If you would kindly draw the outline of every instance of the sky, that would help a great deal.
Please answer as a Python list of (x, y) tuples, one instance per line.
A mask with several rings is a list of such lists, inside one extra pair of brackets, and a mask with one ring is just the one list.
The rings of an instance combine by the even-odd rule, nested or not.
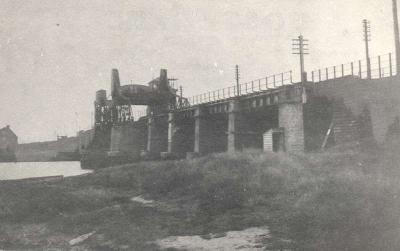
[(184, 97), (229, 86), (234, 82), (234, 68), (237, 63), (240, 67), (241, 81), (247, 81), (290, 70), (298, 72), (299, 58), (291, 54), (292, 40), (301, 34), (309, 40), (310, 55), (306, 56), (305, 67), (307, 71), (364, 58), (362, 19), (370, 19), (372, 38), (370, 48), (372, 56), (394, 52), (391, 0), (190, 0), (0, 0), (0, 128), (8, 124), (19, 137), (19, 143), (53, 140), (59, 135), (74, 136), (79, 129), (89, 129), (91, 125), (95, 92), (100, 89), (110, 90), (111, 68), (119, 69), (121, 82), (143, 84), (158, 76), (161, 68), (167, 69), (169, 77), (179, 78), (178, 84), (183, 86)]

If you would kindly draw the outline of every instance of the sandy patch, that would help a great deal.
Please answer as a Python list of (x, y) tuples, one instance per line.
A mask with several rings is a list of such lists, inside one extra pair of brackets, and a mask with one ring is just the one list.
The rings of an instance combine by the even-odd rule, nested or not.
[(262, 228), (251, 228), (240, 231), (230, 231), (218, 238), (213, 237), (205, 239), (200, 236), (172, 236), (156, 241), (156, 244), (160, 246), (160, 248), (165, 249), (171, 248), (187, 250), (202, 251), (210, 251), (219, 250), (217, 251), (230, 250), (256, 251), (265, 249), (265, 245), (261, 242), (266, 239), (270, 239), (270, 233), (268, 228), (264, 227)]
[(145, 199), (141, 196), (137, 196), (132, 198), (131, 197), (131, 201), (140, 203), (147, 206), (153, 206), (154, 201), (152, 200), (147, 200)]

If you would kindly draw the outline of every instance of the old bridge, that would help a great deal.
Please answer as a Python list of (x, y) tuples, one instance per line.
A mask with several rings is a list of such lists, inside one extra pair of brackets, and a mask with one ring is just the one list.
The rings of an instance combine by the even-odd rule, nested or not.
[[(89, 163), (100, 156), (115, 161), (145, 158), (161, 158), (192, 156), (215, 152), (234, 151), (250, 148), (264, 149), (264, 151), (276, 151), (299, 152), (317, 150), (330, 145), (367, 140), (382, 143), (393, 128), (397, 126), (400, 113), (400, 85), (391, 54), (370, 59), (375, 67), (367, 72), (364, 61), (359, 61), (314, 71), (309, 74), (309, 81), (293, 83), (292, 71), (266, 77), (238, 85), (188, 98), (183, 97), (179, 90), (172, 86), (165, 70), (161, 70), (159, 77), (151, 81), (146, 85), (127, 85), (121, 86), (117, 69), (112, 70), (111, 91), (111, 99), (107, 99), (106, 90), (97, 90), (95, 104), (95, 125), (93, 130), (79, 132), (80, 150), (84, 155), (84, 162)], [(147, 114), (139, 118), (133, 118), (131, 109), (132, 105), (147, 105)]]

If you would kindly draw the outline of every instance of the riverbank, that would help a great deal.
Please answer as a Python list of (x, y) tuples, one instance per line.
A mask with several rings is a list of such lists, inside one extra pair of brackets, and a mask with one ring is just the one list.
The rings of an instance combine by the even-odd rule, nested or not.
[[(252, 152), (232, 154), (218, 154), (192, 160), (137, 163), (98, 170), (94, 173), (83, 176), (64, 178), (63, 181), (20, 184), (0, 181), (0, 248), (15, 250), (43, 250), (47, 249), (72, 250), (159, 250), (165, 242), (169, 243), (167, 247), (179, 247), (178, 243), (171, 244), (171, 240), (187, 240), (188, 236), (196, 236), (197, 243), (215, 243), (198, 241), (229, 237), (238, 232), (244, 237), (250, 230), (258, 234), (254, 248), (301, 250), (398, 250), (400, 229), (400, 190), (397, 145), (386, 150), (362, 151), (354, 147), (332, 149), (328, 152), (304, 155), (287, 155)], [(265, 234), (260, 234), (259, 229), (269, 229)]]

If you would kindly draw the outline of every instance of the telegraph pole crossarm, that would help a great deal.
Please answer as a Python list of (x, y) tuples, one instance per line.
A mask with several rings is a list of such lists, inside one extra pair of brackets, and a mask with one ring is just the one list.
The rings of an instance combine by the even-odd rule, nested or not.
[(235, 67), (235, 78), (236, 82), (237, 96), (240, 96), (240, 88), (239, 77), (240, 79), (239, 71), (239, 67), (237, 64)]
[(371, 66), (369, 54), (369, 42), (371, 41), (371, 37), (370, 22), (364, 18), (363, 23), (364, 37), (366, 54), (367, 72), (367, 78), (370, 79), (371, 79)]
[(302, 35), (301, 35), (296, 39), (292, 39), (292, 50), (293, 50), (292, 54), (299, 55), (300, 55), (300, 65), (301, 79), (301, 83), (303, 84), (307, 81), (306, 76), (304, 62), (304, 55), (309, 55), (309, 47), (308, 49), (309, 44), (309, 40), (308, 39), (304, 39)]

